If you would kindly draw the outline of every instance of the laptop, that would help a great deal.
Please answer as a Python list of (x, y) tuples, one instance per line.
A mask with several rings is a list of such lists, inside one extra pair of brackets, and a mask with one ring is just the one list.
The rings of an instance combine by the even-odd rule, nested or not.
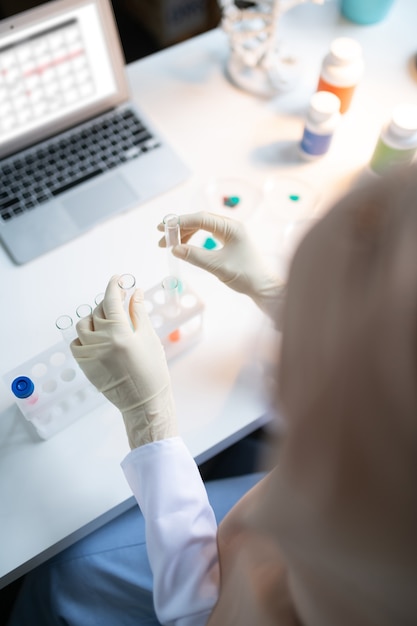
[(129, 98), (124, 60), (117, 29), (109, 0), (54, 0), (0, 22), (0, 240), (16, 264), (23, 264), (73, 239), (102, 221), (139, 205), (179, 184), (189, 176), (189, 169)]

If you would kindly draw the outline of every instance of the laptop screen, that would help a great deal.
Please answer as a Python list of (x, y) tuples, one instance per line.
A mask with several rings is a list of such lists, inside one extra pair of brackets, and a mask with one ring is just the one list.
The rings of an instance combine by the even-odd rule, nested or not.
[(31, 20), (15, 29), (11, 29), (9, 34), (0, 36), (0, 145), (22, 139), (41, 129), (55, 129), (61, 120), (72, 119), (83, 111), (90, 109), (116, 95), (118, 88), (113, 65), (96, 1), (88, 1), (50, 15), (43, 13), (42, 19)]

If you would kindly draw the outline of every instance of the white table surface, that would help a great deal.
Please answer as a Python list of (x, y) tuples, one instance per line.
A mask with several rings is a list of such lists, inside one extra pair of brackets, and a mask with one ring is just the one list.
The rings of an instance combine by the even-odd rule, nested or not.
[[(182, 213), (207, 208), (206, 186), (211, 179), (236, 178), (236, 190), (246, 183), (270, 190), (254, 213), (246, 218), (262, 249), (285, 271), (298, 231), (304, 227), (304, 220), (317, 217), (358, 178), (371, 155), (381, 127), (398, 102), (417, 102), (417, 81), (409, 66), (416, 51), (417, 1), (397, 0), (388, 18), (373, 26), (358, 26), (340, 17), (338, 3), (330, 0), (324, 6), (302, 5), (291, 10), (281, 20), (280, 33), (290, 53), (298, 59), (301, 76), (293, 89), (266, 101), (239, 90), (227, 80), (225, 69), (228, 53), (227, 35), (217, 29), (129, 65), (128, 72), (133, 97), (193, 171), (188, 182), (150, 202), (105, 223), (80, 238), (24, 266), (17, 267), (0, 248), (1, 321), (0, 334), (0, 376), (60, 340), (53, 322), (60, 313), (72, 314), (79, 303), (91, 302), (113, 273), (131, 272), (145, 290), (156, 284), (167, 272), (165, 251), (158, 249), (156, 225), (167, 212)], [(105, 404), (49, 440), (40, 442), (18, 411), (8, 389), (0, 383), (0, 579), (3, 586), (134, 504), (119, 463), (129, 450), (121, 419), (114, 407)], [(266, 358), (271, 330), (250, 300), (225, 288), (214, 278), (194, 268), (187, 268), (186, 277), (205, 302), (204, 336), (199, 345), (169, 364), (181, 431), (195, 459), (203, 461), (263, 423), (268, 403), (258, 369), (259, 358)], [(363, 46), (366, 70), (348, 114), (344, 116), (328, 154), (317, 162), (301, 162), (296, 154), (308, 101), (315, 89), (322, 59), (332, 39), (341, 35), (355, 37)], [(307, 202), (291, 205), (286, 198), (287, 190), (304, 194)]]

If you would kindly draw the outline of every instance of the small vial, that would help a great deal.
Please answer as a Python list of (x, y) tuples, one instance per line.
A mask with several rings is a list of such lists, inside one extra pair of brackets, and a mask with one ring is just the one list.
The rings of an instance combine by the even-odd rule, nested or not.
[(165, 312), (168, 317), (174, 317), (178, 314), (180, 309), (179, 292), (179, 283), (178, 279), (174, 276), (166, 276), (162, 281), (162, 287), (164, 295), (165, 305)]
[(340, 100), (340, 113), (343, 114), (349, 109), (355, 89), (363, 73), (364, 66), (363, 62), (361, 45), (356, 40), (346, 37), (341, 37), (336, 39), (331, 43), (330, 50), (323, 60), (321, 70), (320, 77), (318, 82), (317, 91), (327, 91), (335, 94)]
[(165, 229), (165, 236), (166, 244), (167, 248), (172, 247), (181, 243), (180, 234), (180, 223), (179, 216), (175, 214), (168, 214), (163, 218), (163, 222)]
[(80, 319), (84, 318), (92, 314), (92, 307), (88, 304), (82, 304), (77, 307), (76, 312), (77, 317)]
[(178, 215), (174, 214), (168, 214), (163, 218), (163, 222), (165, 230), (165, 238), (169, 271), (171, 276), (177, 277), (177, 278), (180, 283), (180, 267), (179, 260), (172, 253), (172, 247), (181, 244), (180, 227), (180, 219)]
[(130, 299), (135, 289), (136, 284), (136, 280), (134, 276), (130, 274), (123, 274), (119, 277), (118, 284), (123, 291), (124, 306), (126, 311), (128, 312)]
[(328, 151), (335, 130), (340, 120), (340, 101), (337, 96), (329, 92), (323, 91), (314, 93), (311, 97), (303, 134), (300, 146), (300, 152), (303, 157), (310, 160), (320, 157)]
[(61, 315), (56, 319), (55, 324), (57, 329), (60, 330), (64, 340), (69, 343), (77, 337), (77, 335), (72, 318), (68, 315)]
[[(161, 281), (165, 302), (165, 307), (164, 311), (167, 317), (172, 318), (177, 316), (180, 312), (179, 282), (175, 276), (167, 276)], [(181, 332), (179, 328), (171, 332), (168, 336), (168, 340), (173, 343), (178, 342), (181, 338)]]
[(19, 376), (13, 380), (11, 385), (11, 389), (16, 398), (20, 400), (20, 404), (27, 407), (35, 404), (38, 400), (38, 396), (35, 392), (35, 387), (33, 381), (29, 377), (25, 376)]
[(369, 164), (371, 169), (374, 173), (379, 175), (391, 167), (398, 165), (411, 163), (417, 150), (417, 106), (408, 104), (401, 104), (394, 108), (391, 118), (387, 124), (382, 129)]

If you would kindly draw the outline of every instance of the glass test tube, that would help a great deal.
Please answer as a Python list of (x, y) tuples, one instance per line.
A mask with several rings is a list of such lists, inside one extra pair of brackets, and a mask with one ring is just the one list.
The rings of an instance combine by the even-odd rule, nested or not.
[(180, 284), (180, 267), (179, 260), (172, 253), (172, 247), (181, 244), (180, 229), (180, 219), (178, 215), (174, 214), (168, 214), (163, 218), (163, 222), (165, 230), (165, 239), (167, 252), (168, 266), (170, 275), (176, 277)]
[(162, 286), (164, 294), (165, 306), (165, 311), (166, 315), (170, 317), (174, 317), (178, 314), (180, 309), (179, 298), (179, 283), (178, 279), (174, 276), (170, 276), (165, 277), (162, 281)]
[(76, 310), (76, 314), (79, 319), (81, 319), (88, 316), (92, 314), (92, 307), (88, 304), (82, 304), (78, 306)]
[(68, 315), (61, 315), (56, 319), (55, 324), (57, 329), (60, 330), (64, 340), (68, 343), (72, 343), (70, 342), (77, 337), (77, 335), (74, 324), (72, 318)]
[(136, 284), (136, 280), (134, 276), (130, 274), (122, 274), (119, 278), (118, 283), (119, 287), (123, 290), (124, 306), (126, 312), (128, 312), (130, 299), (135, 289)]
[(96, 295), (94, 301), (95, 305), (98, 305), (103, 301), (105, 294), (104, 292), (100, 292), (100, 293)]
[[(165, 301), (165, 312), (166, 316), (172, 318), (177, 316), (180, 312), (179, 282), (175, 276), (166, 276), (161, 283)], [(168, 335), (168, 339), (172, 342), (180, 341), (180, 329), (176, 329)]]

